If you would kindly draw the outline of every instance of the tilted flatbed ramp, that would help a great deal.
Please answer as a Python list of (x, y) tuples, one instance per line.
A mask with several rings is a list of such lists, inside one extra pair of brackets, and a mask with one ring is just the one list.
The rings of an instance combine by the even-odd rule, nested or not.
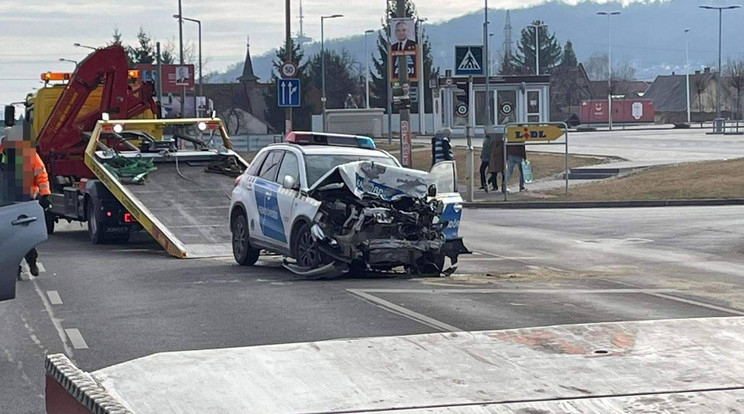
[[(94, 130), (86, 155), (86, 163), (96, 176), (149, 233), (173, 256), (181, 258), (211, 257), (231, 254), (231, 236), (228, 219), (230, 198), (234, 184), (234, 177), (205, 170), (209, 163), (225, 157), (234, 157), (244, 168), (248, 164), (230, 149), (198, 151), (181, 151), (164, 155), (156, 153), (130, 154), (125, 156), (153, 160), (157, 170), (148, 174), (144, 184), (127, 184), (117, 179), (103, 165), (112, 154), (94, 150), (97, 135)], [(137, 125), (137, 121), (125, 121), (125, 125)]]
[[(47, 357), (47, 407), (84, 404), (94, 408), (108, 406), (109, 412), (141, 414), (166, 413), (365, 413), (378, 412), (431, 413), (639, 413), (684, 412), (726, 413), (741, 412), (744, 400), (744, 317), (734, 317), (586, 324), (481, 332), (443, 333), (397, 337), (370, 338), (212, 350), (160, 353), (88, 373), (79, 370), (62, 354)], [(51, 409), (48, 414), (73, 412)]]

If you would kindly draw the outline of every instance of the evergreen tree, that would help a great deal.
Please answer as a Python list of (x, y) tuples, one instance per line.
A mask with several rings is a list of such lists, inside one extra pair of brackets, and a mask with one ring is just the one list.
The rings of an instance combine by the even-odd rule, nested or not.
[(129, 46), (127, 49), (130, 61), (136, 64), (150, 64), (155, 63), (155, 52), (153, 42), (149, 35), (144, 31), (143, 27), (140, 26), (137, 36), (138, 45), (134, 47)]
[(112, 39), (106, 46), (113, 46), (115, 45), (122, 46), (123, 42), (122, 41), (122, 35), (117, 26), (116, 28), (115, 26)]
[[(396, 1), (392, 0), (388, 0), (385, 19), (382, 20), (382, 30), (378, 33), (377, 48), (378, 57), (373, 57), (372, 64), (372, 68), (370, 72), (371, 83), (370, 92), (370, 106), (378, 108), (387, 108), (388, 96), (387, 97), (388, 87), (387, 83), (389, 59), (388, 55), (389, 43), (388, 41), (390, 28), (388, 23), (389, 19), (397, 17), (396, 12)], [(431, 45), (428, 36), (423, 36), (423, 46), (419, 48), (419, 53), (424, 53), (424, 69), (423, 74), (419, 74), (419, 85), (424, 85), (425, 95), (425, 110), (431, 113), (431, 98), (432, 92), (428, 87), (428, 80), (432, 73), (438, 74), (439, 69), (433, 67), (433, 58), (431, 50)], [(411, 17), (415, 18), (417, 14), (413, 0), (406, 0), (406, 17)], [(413, 104), (411, 108), (412, 113), (418, 113), (418, 105)], [(421, 23), (416, 22), (416, 34), (421, 28)]]
[(565, 45), (563, 51), (563, 57), (561, 62), (561, 66), (572, 67), (578, 66), (578, 62), (577, 58), (573, 49), (572, 43), (569, 39)]
[(510, 54), (503, 54), (501, 58), (501, 62), (499, 72), (500, 75), (514, 75), (518, 73), (514, 65), (514, 57)]
[[(360, 91), (363, 86), (358, 77), (354, 72), (354, 68), (356, 62), (349, 52), (345, 50), (338, 52), (325, 49), (325, 58), (326, 98), (327, 96), (326, 108), (331, 109), (337, 109), (344, 108), (348, 95), (355, 97), (360, 95)], [(321, 54), (319, 52), (310, 59), (309, 65), (310, 84), (319, 90), (322, 90)], [(355, 102), (358, 104), (362, 102)]]
[[(310, 73), (307, 60), (303, 64), (304, 54), (297, 43), (291, 40), (290, 45), (292, 49), (292, 61), (299, 66), (295, 78), (300, 79), (302, 87), (301, 107), (297, 108), (293, 108), (293, 128), (296, 130), (311, 130), (311, 116), (315, 108), (311, 107), (309, 92), (311, 90), (309, 73)], [(286, 44), (279, 49), (273, 62), (273, 69), (271, 75), (271, 85), (264, 96), (266, 107), (266, 119), (271, 128), (275, 131), (284, 131), (285, 113), (285, 108), (279, 108), (277, 105), (277, 90), (276, 83), (279, 78), (279, 70), (286, 56)]]
[[(537, 28), (538, 36), (539, 52), (540, 74), (550, 73), (550, 70), (555, 67), (561, 62), (562, 52), (561, 47), (555, 38), (555, 34), (548, 33), (547, 25)], [(517, 72), (523, 74), (535, 74), (535, 26), (528, 26), (522, 29), (518, 49), (513, 61), (515, 67)], [(540, 21), (536, 21), (532, 23), (539, 26), (545, 23)]]

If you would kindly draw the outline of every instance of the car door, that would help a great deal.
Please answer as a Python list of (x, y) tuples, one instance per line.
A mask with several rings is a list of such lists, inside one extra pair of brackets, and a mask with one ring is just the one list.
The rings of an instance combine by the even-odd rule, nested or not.
[(278, 201), (278, 194), (281, 187), (277, 181), (278, 173), (285, 151), (280, 149), (271, 150), (263, 164), (255, 181), (253, 190), (257, 207), (260, 232), (256, 235), (269, 245), (282, 250), (287, 249), (287, 239), (285, 233)]
[(441, 200), (444, 204), (444, 208), (441, 219), (448, 223), (444, 231), (445, 240), (452, 240), (459, 237), (459, 229), (462, 212), (462, 206), (463, 200), (457, 189), (457, 182), (456, 165), (454, 161), (441, 161), (433, 166), (430, 171), (428, 177), (428, 183), (436, 186), (437, 190), (436, 199)]
[(33, 248), (47, 239), (47, 234), (43, 210), (37, 201), (30, 201), (19, 203), (11, 203), (0, 206), (0, 301), (12, 299), (15, 297), (15, 285), (18, 268), (24, 256)]
[[(285, 233), (285, 239), (289, 241), (292, 224), (299, 201), (298, 197), (301, 186), (301, 180), (298, 155), (290, 151), (286, 151), (282, 160), (282, 163), (277, 176), (277, 180), (281, 187), (278, 193), (277, 198), (280, 215)], [(291, 177), (294, 184), (291, 188), (284, 188), (284, 181), (287, 176)]]

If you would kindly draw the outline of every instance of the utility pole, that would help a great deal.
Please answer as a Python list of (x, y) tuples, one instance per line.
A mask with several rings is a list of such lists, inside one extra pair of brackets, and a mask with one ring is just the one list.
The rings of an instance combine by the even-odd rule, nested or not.
[[(183, 34), (182, 4), (182, 0), (178, 0), (178, 10), (179, 32), (179, 47), (180, 65), (183, 66), (184, 64)], [(186, 87), (184, 84), (181, 88), (181, 108), (180, 112), (181, 118), (185, 118), (185, 107), (186, 91)]]
[(489, 44), (488, 27), (489, 23), (488, 18), (488, 0), (485, 0), (485, 8), (483, 28), (483, 42), (485, 51), (485, 55), (487, 64), (485, 66), (485, 99), (486, 121), (484, 132), (487, 134), (490, 128), (493, 124), (491, 114), (490, 82), (490, 59)]
[(426, 133), (425, 122), (425, 98), (426, 94), (425, 92), (428, 85), (425, 85), (424, 74), (424, 55), (423, 24), (428, 21), (427, 17), (422, 19), (418, 19), (418, 38), (417, 42), (419, 47), (418, 60), (417, 64), (419, 77), (418, 84), (418, 102), (419, 124), (419, 132), (422, 136)]
[(599, 11), (596, 15), (607, 16), (608, 28), (608, 118), (609, 130), (612, 130), (612, 70), (611, 63), (612, 65), (611, 56), (611, 16), (619, 15), (622, 13), (618, 11)]
[[(291, 25), (291, 16), (290, 12), (291, 4), (291, 0), (286, 0), (285, 5), (285, 36), (286, 40), (285, 47), (286, 48), (285, 55), (285, 63), (292, 63), (292, 54)], [(288, 106), (285, 110), (285, 135), (291, 133), (293, 128), (292, 121), (292, 108)]]
[[(162, 64), (161, 55), (160, 42), (156, 42), (156, 74), (157, 78), (156, 83), (156, 90), (158, 105), (162, 105)], [(160, 118), (162, 114), (158, 112), (157, 117)]]
[(691, 122), (690, 94), (689, 73), (689, 49), (688, 34), (690, 30), (689, 28), (684, 30), (685, 36), (685, 61), (686, 83), (686, 94), (687, 116), (687, 123), (690, 124)]
[[(411, 167), (412, 162), (411, 157), (410, 124), (410, 106), (407, 104), (400, 109), (400, 129), (401, 151), (401, 161), (404, 167)], [(408, 58), (406, 54), (401, 54), (398, 59), (398, 65), (400, 84), (404, 91), (404, 95), (408, 95), (410, 88), (408, 74)], [(396, 0), (396, 15), (400, 18), (406, 17), (406, 13), (405, 0)], [(408, 96), (404, 96), (403, 100), (408, 102)]]

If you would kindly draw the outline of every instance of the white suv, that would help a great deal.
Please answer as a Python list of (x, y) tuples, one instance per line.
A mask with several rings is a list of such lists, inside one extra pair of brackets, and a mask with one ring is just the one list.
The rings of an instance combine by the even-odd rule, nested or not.
[(400, 266), (417, 273), (441, 273), (444, 269), (444, 257), (449, 257), (454, 265), (460, 253), (468, 253), (457, 234), (461, 215), (462, 199), (457, 192), (454, 162), (439, 163), (428, 173), (402, 168), (396, 159), (385, 151), (376, 149), (371, 138), (345, 135), (293, 132), (288, 135), (285, 143), (270, 145), (258, 153), (244, 174), (237, 178), (233, 192), (230, 213), (234, 259), (241, 265), (253, 265), (258, 259), (261, 250), (272, 251), (293, 259), (295, 263), (285, 262), (285, 266), (296, 273), (309, 276), (368, 269), (387, 270)]

